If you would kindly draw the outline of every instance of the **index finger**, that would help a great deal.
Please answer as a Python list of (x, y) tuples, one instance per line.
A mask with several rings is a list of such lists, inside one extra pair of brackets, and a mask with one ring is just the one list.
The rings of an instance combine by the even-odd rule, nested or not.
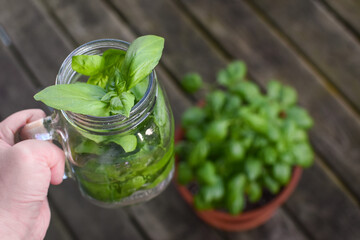
[(26, 124), (45, 117), (46, 116), (44, 112), (42, 110), (38, 109), (28, 109), (30, 110), (26, 110), (20, 111), (11, 115), (1, 122), (0, 123), (0, 140), (2, 140), (11, 145), (14, 145), (15, 141), (15, 133), (22, 127)]

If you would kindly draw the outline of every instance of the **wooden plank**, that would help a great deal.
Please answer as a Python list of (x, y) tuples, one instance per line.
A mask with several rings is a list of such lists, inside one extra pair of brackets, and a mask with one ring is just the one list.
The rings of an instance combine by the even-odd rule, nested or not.
[[(135, 37), (129, 29), (123, 22), (119, 21), (115, 13), (105, 5), (98, 1), (88, 1), (80, 0), (76, 1), (64, 0), (66, 1), (58, 0), (53, 0), (47, 1), (39, 0), (35, 0), (36, 2), (41, 3), (50, 11), (50, 13), (57, 17), (64, 25), (69, 34), (73, 37), (77, 44), (81, 44), (92, 40), (104, 38), (113, 38), (128, 41), (132, 41)], [(90, 25), (92, 29), (88, 29)]]
[[(293, 215), (298, 217), (304, 225), (304, 226), (312, 235), (314, 239), (360, 239), (360, 209), (344, 195), (339, 188), (329, 185), (330, 179), (321, 170), (319, 165), (315, 164), (312, 168), (305, 171), (297, 189), (286, 204), (286, 207), (291, 211)], [(318, 186), (322, 186), (320, 190)]]
[(278, 209), (272, 218), (267, 222), (265, 224), (254, 230), (250, 230), (245, 232), (224, 233), (228, 239), (244, 240), (251, 239), (256, 239), (277, 240), (282, 239), (301, 240), (308, 239), (294, 224), (293, 222), (289, 221), (284, 210), (282, 209)]
[[(20, 54), (37, 77), (42, 78), (47, 85), (53, 84), (54, 78), (53, 76), (50, 82), (46, 77), (55, 74), (58, 70), (63, 59), (71, 50), (54, 29), (48, 20), (41, 13), (31, 1), (22, 2), (15, 0), (11, 1), (0, 1), (0, 9), (6, 9), (7, 12), (1, 10), (0, 19), (3, 23), (14, 43), (14, 47), (18, 49)], [(73, 229), (68, 232), (73, 232), (77, 234), (77, 239), (100, 239), (104, 236), (108, 236), (109, 239), (144, 239), (134, 227), (131, 221), (124, 212), (115, 212), (100, 210), (94, 210), (94, 206), (85, 203), (85, 199), (73, 196), (79, 196), (74, 193), (74, 188), (69, 187), (69, 184), (63, 184), (50, 192), (50, 197), (54, 194), (54, 205), (61, 213), (62, 218), (66, 221), (73, 223), (68, 225)], [(23, 94), (26, 96), (28, 89), (24, 88), (19, 88), (19, 94)], [(36, 102), (30, 97), (26, 102)], [(23, 28), (34, 26), (31, 31)], [(35, 51), (41, 45), (41, 50)], [(39, 29), (35, 26), (42, 26)], [(120, 227), (125, 225), (125, 228)], [(31, 25), (27, 22), (31, 22)]]
[(358, 37), (360, 34), (360, 14), (359, 16), (360, 10), (360, 2), (357, 0), (340, 0), (342, 1), (334, 0), (322, 0), (322, 1), (327, 3), (332, 9), (338, 13), (340, 18), (344, 20), (348, 26), (358, 34)]
[(311, 0), (294, 1), (280, 0), (275, 3), (270, 0), (257, 0), (251, 2), (255, 3), (264, 15), (268, 16), (275, 24), (310, 60), (345, 96), (359, 111), (360, 109), (360, 46), (355, 38), (328, 12), (324, 8), (324, 6)]
[[(140, 34), (155, 34), (165, 37), (165, 46), (163, 60), (162, 60), (175, 76), (180, 79), (187, 73), (191, 71), (198, 71), (207, 82), (214, 82), (216, 74), (220, 67), (224, 66), (225, 58), (213, 48), (213, 43), (204, 38), (201, 32), (191, 27), (189, 20), (180, 10), (169, 1), (131, 1), (128, 0), (124, 1), (112, 1), (113, 3), (129, 23), (131, 27), (135, 29)], [(202, 68), (201, 65), (206, 65), (206, 68)], [(214, 58), (214, 54), (218, 56)]]
[(34, 5), (28, 1), (22, 2), (6, 0), (2, 0), (0, 3), (0, 9), (2, 9), (0, 16), (0, 21), (4, 26), (18, 51), (22, 56), (27, 65), (32, 69), (35, 76), (44, 86), (50, 85), (55, 83), (55, 77), (62, 62), (69, 52), (64, 41), (62, 41), (62, 36), (55, 32), (55, 28), (44, 16), (39, 13)]
[(65, 225), (58, 214), (57, 209), (54, 209), (53, 203), (51, 201), (50, 203), (51, 215), (50, 224), (45, 237), (44, 239), (47, 240), (75, 240), (75, 237), (72, 236), (72, 233), (70, 233), (68, 228)]
[(41, 105), (33, 100), (29, 101), (33, 96), (36, 92), (35, 87), (32, 85), (30, 80), (16, 63), (8, 48), (5, 48), (0, 42), (0, 67), (1, 71), (0, 78), (0, 112), (3, 117), (5, 117), (15, 112), (22, 110), (26, 108), (37, 108), (41, 106)]
[[(196, 216), (192, 209), (186, 203), (181, 197), (172, 183), (166, 190), (165, 193), (147, 203), (140, 205), (131, 207), (130, 210), (132, 214), (136, 217), (141, 225), (149, 235), (150, 238), (155, 240), (184, 239), (188, 240), (207, 239), (223, 239), (214, 230), (210, 228), (198, 218)], [(158, 219), (162, 219), (160, 223)]]
[(123, 209), (106, 209), (98, 207), (87, 201), (82, 197), (75, 181), (69, 180), (64, 181), (60, 186), (52, 186), (49, 192), (50, 198), (52, 201), (58, 208), (59, 213), (65, 218), (68, 225), (72, 227), (71, 230), (75, 235), (75, 239), (84, 239), (88, 240), (92, 239), (96, 240), (101, 239), (143, 239), (143, 238), (138, 231), (129, 220), (127, 215)]
[(235, 58), (244, 59), (247, 63), (253, 77), (263, 85), (271, 79), (277, 79), (296, 88), (299, 93), (300, 104), (307, 108), (315, 121), (315, 125), (310, 133), (312, 143), (319, 153), (348, 186), (358, 199), (360, 199), (360, 177), (360, 166), (357, 162), (360, 158), (360, 150), (358, 146), (360, 139), (360, 122), (356, 115), (324, 85), (322, 79), (315, 73), (258, 17), (254, 13), (243, 1), (225, 0), (221, 2), (213, 1), (209, 6), (205, 0), (197, 0), (193, 1), (183, 0), (182, 2), (187, 5), (187, 9), (201, 21), (226, 50), (230, 54)]

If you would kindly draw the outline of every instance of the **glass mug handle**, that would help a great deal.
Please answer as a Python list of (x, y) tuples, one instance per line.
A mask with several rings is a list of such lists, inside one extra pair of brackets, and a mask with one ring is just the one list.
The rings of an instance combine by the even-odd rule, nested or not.
[(71, 154), (70, 149), (67, 143), (67, 137), (65, 133), (59, 129), (54, 128), (54, 119), (56, 115), (55, 113), (53, 116), (48, 116), (44, 118), (37, 120), (27, 124), (20, 129), (17, 135), (17, 142), (20, 141), (30, 139), (34, 139), (46, 141), (51, 140), (55, 140), (61, 143), (63, 149), (66, 157), (65, 164), (65, 170), (64, 175), (62, 179), (73, 178), (73, 174), (69, 163), (69, 159), (71, 159)]

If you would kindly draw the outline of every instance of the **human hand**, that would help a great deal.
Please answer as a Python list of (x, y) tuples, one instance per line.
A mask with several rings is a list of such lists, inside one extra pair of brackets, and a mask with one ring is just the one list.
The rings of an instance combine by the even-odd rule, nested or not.
[(16, 113), (10, 116), (0, 123), (0, 237), (6, 239), (43, 239), (46, 233), (50, 220), (50, 211), (47, 198), (48, 190), (50, 184), (61, 184), (64, 170), (65, 157), (63, 151), (50, 142), (35, 140), (26, 140), (15, 144), (15, 133), (23, 126), (28, 123), (44, 117), (44, 112), (40, 110), (25, 110)]

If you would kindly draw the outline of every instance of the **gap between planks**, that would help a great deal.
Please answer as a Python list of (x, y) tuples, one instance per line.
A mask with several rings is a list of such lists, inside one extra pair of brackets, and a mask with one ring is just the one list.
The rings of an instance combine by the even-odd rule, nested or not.
[(317, 75), (318, 78), (326, 89), (332, 94), (333, 94), (335, 98), (339, 99), (348, 110), (352, 112), (358, 117), (357, 120), (360, 120), (360, 109), (354, 104), (350, 98), (346, 96), (343, 92), (336, 87), (336, 86), (329, 78), (311, 59), (290, 37), (288, 37), (286, 33), (282, 31), (280, 27), (259, 7), (256, 3), (249, 0), (245, 0), (246, 3), (254, 12), (274, 33), (277, 36), (292, 50), (296, 53), (301, 60), (305, 63), (305, 65), (309, 67), (313, 73)]
[(322, 0), (313, 0), (315, 1), (322, 5), (328, 12), (332, 14), (337, 21), (343, 25), (344, 29), (346, 29), (349, 34), (349, 35), (353, 36), (360, 44), (360, 34), (347, 20), (328, 3), (326, 1)]

